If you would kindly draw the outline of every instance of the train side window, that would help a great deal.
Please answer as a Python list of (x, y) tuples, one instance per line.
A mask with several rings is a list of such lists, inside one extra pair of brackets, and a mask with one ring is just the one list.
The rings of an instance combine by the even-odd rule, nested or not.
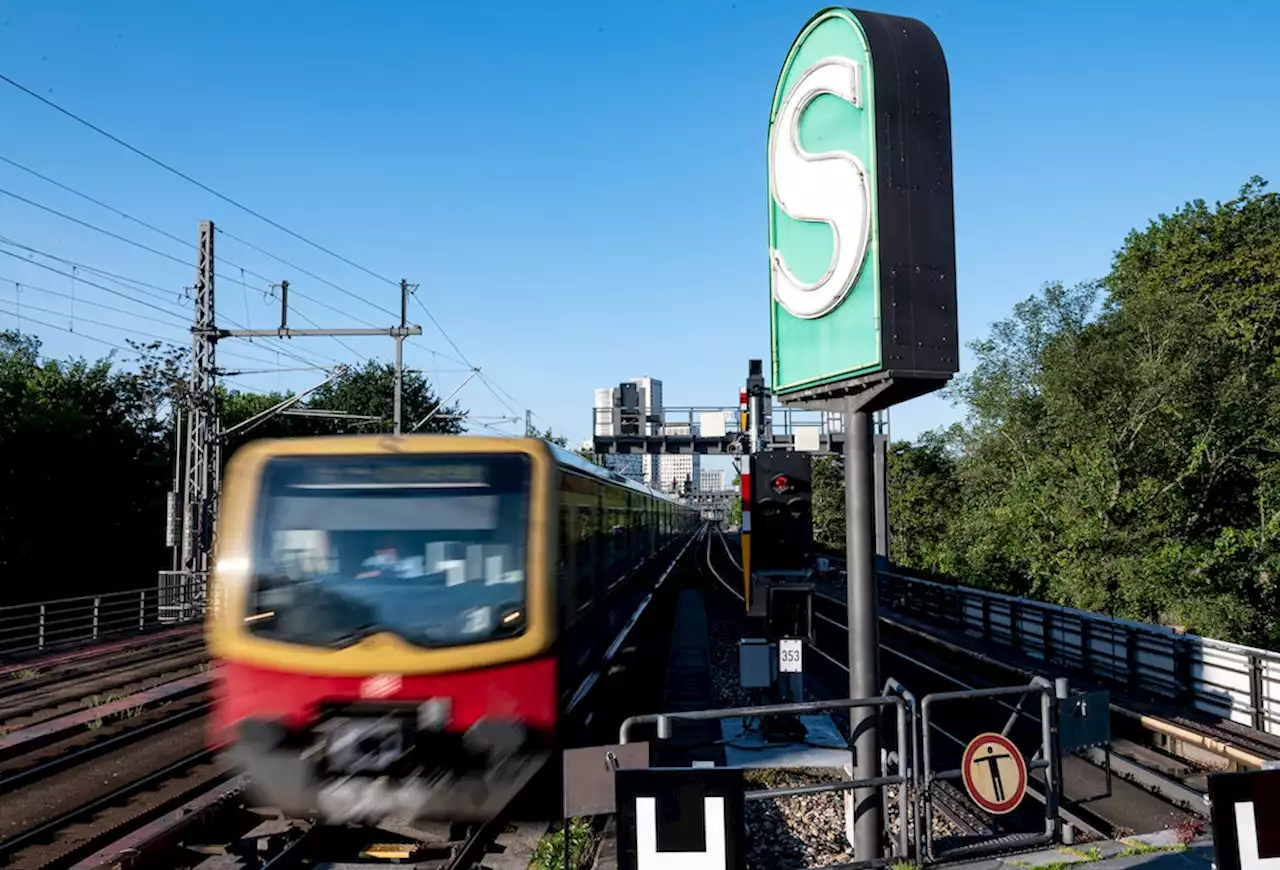
[(578, 542), (575, 578), (575, 607), (580, 609), (590, 603), (593, 599), (594, 578), (598, 556), (597, 546), (596, 519), (592, 504), (580, 504), (576, 509), (577, 518), (576, 529), (578, 536)]
[(573, 608), (573, 564), (574, 548), (571, 536), (573, 516), (568, 501), (570, 494), (562, 488), (560, 498), (557, 538), (557, 597), (561, 602), (560, 615), (561, 625), (567, 624)]

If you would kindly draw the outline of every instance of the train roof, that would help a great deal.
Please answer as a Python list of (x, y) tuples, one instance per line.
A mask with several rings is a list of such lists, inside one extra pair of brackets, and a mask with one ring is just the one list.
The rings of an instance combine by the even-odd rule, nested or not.
[(547, 445), (557, 463), (601, 480), (613, 483), (660, 500), (668, 501), (674, 504), (681, 504), (678, 500), (667, 493), (663, 493), (588, 460), (574, 452), (548, 441), (544, 441)]

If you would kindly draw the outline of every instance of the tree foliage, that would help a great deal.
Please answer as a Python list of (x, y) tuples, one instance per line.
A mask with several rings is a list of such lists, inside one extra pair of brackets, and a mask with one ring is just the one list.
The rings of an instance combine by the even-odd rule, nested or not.
[[(160, 344), (135, 345), (136, 365), (125, 371), (112, 356), (98, 361), (43, 359), (37, 339), (12, 332), (0, 332), (0, 580), (0, 603), (98, 593), (114, 588), (137, 588), (155, 584), (156, 570), (170, 564), (164, 536), (165, 498), (174, 485), (174, 410), (182, 411), (190, 392), (186, 378), (188, 351)], [(224, 441), (224, 459), (249, 440), (358, 431), (391, 432), (394, 370), (389, 364), (371, 361), (346, 371), (303, 398), (295, 407), (359, 415), (359, 419), (277, 415), (251, 429), (235, 431)], [(216, 400), (224, 431), (280, 404), (289, 396), (220, 390)], [(438, 395), (419, 372), (405, 371), (402, 398), (405, 431), (438, 409)], [(460, 433), (465, 411), (455, 404), (440, 409), (418, 432)], [(86, 556), (71, 566), (62, 555), (70, 545)]]
[(1263, 645), (1280, 642), (1280, 199), (1255, 178), (1231, 201), (1210, 206), (1196, 200), (1129, 233), (1103, 280), (1073, 287), (1049, 283), (971, 346), (975, 362), (946, 392), (966, 410), (965, 423), (910, 444), (894, 444), (890, 454), (891, 555), (898, 564), (952, 575), (969, 584)]

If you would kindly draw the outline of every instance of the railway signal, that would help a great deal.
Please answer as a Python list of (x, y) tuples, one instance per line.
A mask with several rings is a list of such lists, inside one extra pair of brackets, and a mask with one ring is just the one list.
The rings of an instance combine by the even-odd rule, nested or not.
[(753, 570), (804, 570), (810, 563), (813, 547), (812, 516), (812, 479), (811, 458), (807, 453), (775, 451), (764, 451), (751, 456), (752, 473), (755, 483), (751, 495), (751, 505), (754, 541), (753, 556)]

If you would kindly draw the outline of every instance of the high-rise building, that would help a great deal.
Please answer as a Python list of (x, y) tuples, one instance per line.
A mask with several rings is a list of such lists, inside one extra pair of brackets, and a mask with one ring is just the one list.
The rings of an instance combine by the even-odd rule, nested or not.
[[(661, 488), (662, 456), (653, 455), (607, 454), (604, 459), (605, 466), (629, 478), (634, 479), (656, 489)], [(661, 434), (663, 417), (662, 404), (662, 381), (649, 377), (628, 379), (638, 387), (639, 411), (643, 422), (642, 431), (649, 435)], [(620, 421), (616, 420), (613, 410), (618, 399), (618, 388), (614, 386), (594, 389), (593, 414), (594, 435), (609, 437), (617, 435)]]
[(724, 489), (724, 470), (716, 469), (711, 470), (701, 470), (698, 482), (699, 491), (706, 492), (717, 492)]
[[(687, 480), (691, 489), (696, 489), (700, 483), (701, 456), (696, 454), (670, 454), (662, 456), (660, 488), (665, 491), (679, 493), (683, 492)], [(697, 427), (686, 424), (672, 424), (664, 427), (663, 431), (669, 435), (697, 435)]]

